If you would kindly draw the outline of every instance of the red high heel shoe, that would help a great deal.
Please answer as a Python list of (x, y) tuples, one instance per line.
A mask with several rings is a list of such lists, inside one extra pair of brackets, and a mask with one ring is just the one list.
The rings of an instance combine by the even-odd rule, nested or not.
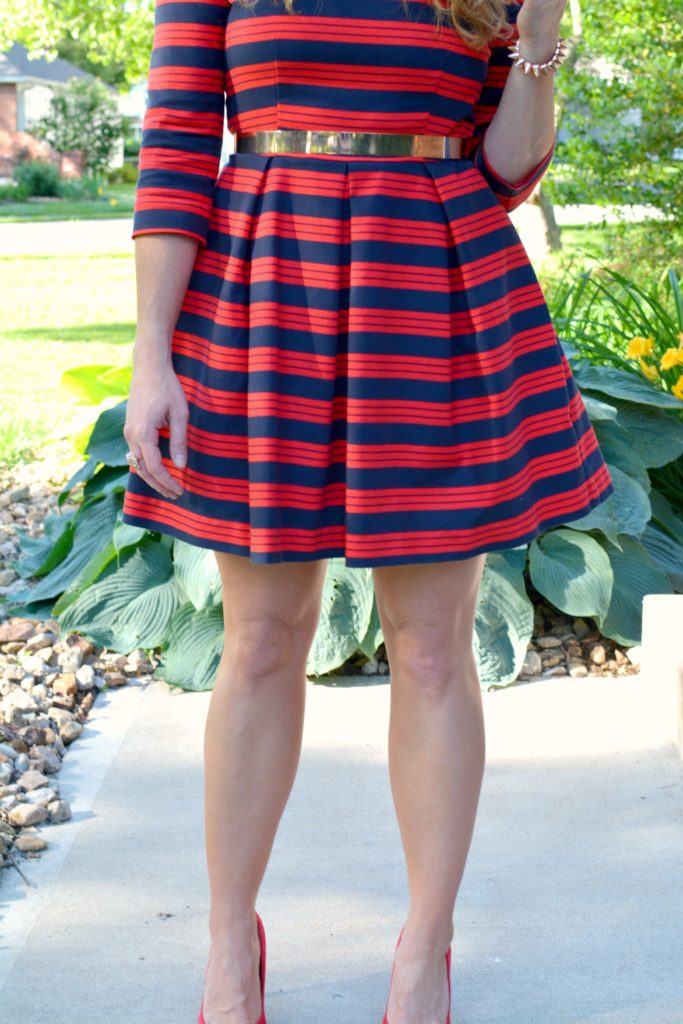
[[(261, 919), (258, 913), (256, 913), (258, 934), (260, 947), (260, 956), (259, 971), (261, 995), (262, 1006), (261, 1013), (256, 1024), (266, 1024), (265, 1009), (265, 985), (266, 963), (266, 943), (265, 930)], [(199, 1014), (198, 1024), (206, 1024), (203, 1012), (203, 998)]]
[[(449, 1006), (445, 1024), (451, 1024), (451, 1014), (450, 1010), (451, 1000), (451, 948), (450, 944), (445, 956), (447, 973), (448, 989)], [(382, 1024), (388, 1024), (387, 1014), (388, 1010), (388, 1000), (383, 1019)], [(402, 928), (396, 944), (397, 950), (404, 932)], [(394, 964), (392, 964), (390, 987), (393, 980), (394, 970)]]

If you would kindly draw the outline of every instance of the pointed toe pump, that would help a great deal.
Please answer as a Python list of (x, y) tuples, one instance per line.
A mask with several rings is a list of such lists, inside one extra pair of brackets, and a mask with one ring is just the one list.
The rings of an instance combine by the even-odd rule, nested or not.
[[(261, 1013), (255, 1024), (266, 1024), (265, 1007), (265, 986), (266, 964), (266, 939), (264, 925), (258, 913), (256, 913), (258, 937), (259, 937), (260, 953), (259, 973), (261, 997)], [(203, 1012), (203, 998), (199, 1013), (198, 1024), (206, 1024)]]
[[(445, 1024), (451, 1024), (451, 948), (450, 944), (445, 956), (448, 986), (448, 1009)], [(387, 1016), (388, 1010), (388, 999), (387, 1004), (382, 1022), (382, 1024), (389, 1024)], [(396, 944), (396, 950), (397, 950), (403, 934), (402, 928)], [(390, 983), (390, 989), (394, 973), (394, 966), (392, 963), (392, 969)]]

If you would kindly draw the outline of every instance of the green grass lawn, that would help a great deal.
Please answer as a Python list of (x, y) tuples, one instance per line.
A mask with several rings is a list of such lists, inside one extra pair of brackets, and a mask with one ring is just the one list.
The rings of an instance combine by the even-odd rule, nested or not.
[(548, 255), (539, 269), (539, 278), (547, 294), (550, 294), (565, 272), (577, 273), (601, 261), (644, 286), (660, 279), (671, 266), (681, 274), (683, 245), (683, 221), (666, 223), (658, 220), (646, 220), (638, 223), (610, 224), (593, 224), (563, 227), (561, 233), (563, 248), (559, 253)]
[(134, 334), (135, 306), (134, 266), (132, 255), (105, 256), (0, 258), (0, 300), (3, 316), (0, 331), (0, 364), (2, 368), (2, 384), (0, 394), (0, 464), (11, 465), (37, 451), (51, 432), (70, 423), (74, 412), (73, 399), (60, 387), (59, 378), (64, 369), (87, 363), (118, 363), (129, 358)]
[(124, 216), (132, 216), (134, 202), (135, 186), (131, 184), (107, 185), (104, 196), (94, 199), (60, 199), (36, 200), (20, 202), (0, 201), (0, 222), (35, 221), (47, 221), (51, 220), (117, 218)]

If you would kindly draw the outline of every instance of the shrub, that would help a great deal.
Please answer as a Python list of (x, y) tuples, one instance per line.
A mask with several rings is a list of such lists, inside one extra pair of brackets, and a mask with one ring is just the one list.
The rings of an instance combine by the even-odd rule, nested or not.
[(84, 167), (88, 173), (94, 175), (106, 169), (122, 132), (122, 119), (110, 90), (101, 82), (72, 78), (67, 84), (55, 90), (51, 98), (49, 111), (36, 125), (34, 134), (44, 139), (59, 153), (78, 151), (82, 153)]
[(107, 176), (107, 181), (111, 184), (136, 184), (138, 176), (138, 168), (136, 163), (125, 162), (122, 166), (114, 169), (109, 172)]
[(45, 161), (31, 160), (18, 164), (14, 174), (14, 179), (25, 191), (25, 196), (50, 197), (58, 197), (60, 193), (60, 177), (58, 168), (55, 164)]
[(60, 194), (62, 198), (73, 200), (88, 199), (104, 199), (104, 185), (101, 179), (96, 177), (86, 177), (78, 179), (63, 179), (60, 186)]
[(26, 185), (14, 182), (3, 185), (0, 185), (0, 202), (21, 202), (27, 199), (30, 193)]

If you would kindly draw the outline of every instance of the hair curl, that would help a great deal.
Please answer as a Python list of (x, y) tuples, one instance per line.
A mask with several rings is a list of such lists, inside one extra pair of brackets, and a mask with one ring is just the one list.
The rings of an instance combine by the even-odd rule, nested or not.
[[(466, 43), (474, 49), (484, 49), (494, 38), (507, 39), (512, 33), (508, 16), (509, 0), (430, 0), (437, 14), (437, 20), (440, 24), (447, 18)], [(407, 0), (403, 0), (404, 6)]]
[[(511, 33), (508, 15), (509, 0), (426, 0), (434, 6), (439, 24), (448, 19), (467, 45), (475, 49), (484, 49), (494, 38), (507, 39)], [(281, 0), (288, 13), (294, 13), (294, 0)], [(237, 0), (245, 6), (254, 6), (259, 0)], [(404, 9), (408, 10), (408, 0), (402, 0)]]

